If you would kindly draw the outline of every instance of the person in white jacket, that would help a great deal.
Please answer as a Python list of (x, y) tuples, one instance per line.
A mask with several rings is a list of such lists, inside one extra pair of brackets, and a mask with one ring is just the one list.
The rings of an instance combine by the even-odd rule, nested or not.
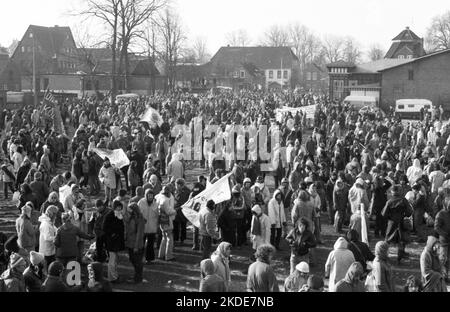
[(55, 260), (56, 250), (54, 242), (56, 235), (57, 228), (54, 224), (54, 222), (58, 213), (58, 208), (52, 205), (47, 208), (44, 214), (41, 215), (38, 219), (40, 223), (39, 232), (40, 232), (39, 239), (39, 253), (44, 255), (45, 259), (46, 269)]
[(105, 157), (104, 164), (100, 170), (99, 174), (99, 178), (100, 182), (104, 185), (105, 193), (105, 201), (112, 201), (112, 200), (115, 196), (115, 192), (117, 187), (116, 182), (116, 174), (115, 170), (111, 165), (110, 161), (107, 157), (106, 159)]
[(162, 239), (159, 251), (158, 259), (169, 261), (174, 261), (175, 259), (173, 255), (173, 247), (174, 243), (173, 238), (173, 221), (176, 215), (176, 211), (174, 208), (174, 198), (170, 191), (169, 187), (165, 186), (160, 194), (156, 195), (155, 199), (158, 207), (159, 215), (159, 221), (160, 227), (162, 234)]
[(270, 242), (278, 251), (282, 233), (283, 226), (286, 226), (286, 217), (285, 215), (281, 192), (279, 189), (274, 192), (273, 198), (269, 201), (268, 205), (268, 209), (269, 217), (271, 224), (271, 233)]
[(156, 237), (158, 230), (158, 221), (159, 215), (158, 210), (158, 206), (154, 197), (153, 190), (147, 189), (145, 193), (145, 197), (141, 199), (138, 203), (139, 208), (143, 216), (146, 221), (144, 233), (145, 251), (145, 255), (146, 263), (148, 264), (155, 260), (154, 245)]
[[(264, 180), (265, 179), (261, 176), (258, 176), (255, 184), (251, 187), (253, 195), (255, 192), (255, 188), (259, 188), (261, 194), (262, 194), (264, 205), (265, 206), (261, 207), (264, 213), (267, 214), (268, 214), (268, 202), (271, 200), (269, 188), (265, 185)], [(253, 198), (255, 197), (253, 196), (252, 196)]]
[(330, 252), (327, 260), (325, 266), (325, 277), (329, 276), (329, 283), (328, 292), (336, 292), (336, 285), (340, 280), (344, 279), (348, 270), (351, 265), (355, 260), (353, 253), (348, 248), (348, 244), (344, 237), (339, 237), (334, 245), (334, 250)]
[(253, 243), (253, 249), (257, 251), (258, 246), (270, 244), (271, 228), (271, 222), (268, 216), (264, 213), (259, 205), (255, 205), (252, 209), (253, 216), (251, 226), (251, 239)]

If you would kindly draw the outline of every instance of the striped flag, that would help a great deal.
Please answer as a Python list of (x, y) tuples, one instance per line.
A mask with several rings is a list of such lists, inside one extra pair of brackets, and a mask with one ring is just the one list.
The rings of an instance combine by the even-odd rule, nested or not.
[[(60, 108), (58, 102), (51, 91), (47, 89), (44, 95), (44, 101), (43, 110), (45, 110), (47, 114), (53, 121), (54, 129), (56, 132), (65, 134), (65, 130), (62, 119), (61, 114)], [(51, 105), (47, 106), (47, 103)]]
[(51, 90), (47, 89), (44, 95), (44, 100), (45, 100), (53, 104), (57, 104), (57, 100), (56, 99), (50, 91)]

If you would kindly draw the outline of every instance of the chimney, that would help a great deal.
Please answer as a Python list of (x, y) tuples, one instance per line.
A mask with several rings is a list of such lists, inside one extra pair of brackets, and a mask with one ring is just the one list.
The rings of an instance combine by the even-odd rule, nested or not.
[(406, 26), (406, 30), (409, 30), (410, 29), (409, 26)]

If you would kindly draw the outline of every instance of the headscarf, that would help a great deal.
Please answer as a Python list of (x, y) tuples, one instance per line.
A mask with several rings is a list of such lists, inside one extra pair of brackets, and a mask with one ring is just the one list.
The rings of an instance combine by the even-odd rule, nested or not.
[(375, 255), (378, 259), (386, 261), (388, 258), (388, 254), (389, 246), (387, 242), (383, 241), (378, 241), (375, 247)]

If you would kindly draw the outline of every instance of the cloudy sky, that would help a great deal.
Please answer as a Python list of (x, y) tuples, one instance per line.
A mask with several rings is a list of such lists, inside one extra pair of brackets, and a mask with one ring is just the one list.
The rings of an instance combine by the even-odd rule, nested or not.
[[(330, 34), (354, 37), (365, 49), (375, 42), (388, 49), (391, 39), (408, 26), (420, 36), (424, 36), (432, 17), (450, 9), (450, 2), (446, 0), (428, 0), (426, 2), (415, 0), (313, 0), (309, 1), (299, 0), (172, 0), (172, 6), (176, 8), (182, 20), (190, 39), (200, 36), (206, 38), (210, 52), (215, 53), (220, 46), (225, 45), (226, 34), (231, 31), (242, 28), (247, 30), (254, 43), (257, 43), (265, 29), (274, 24), (284, 24), (299, 22), (309, 27), (319, 35)], [(14, 0), (12, 1), (2, 1), (2, 17), (0, 21), (0, 45), (9, 46), (14, 38), (20, 40), (29, 24), (48, 26), (58, 25), (80, 28), (81, 18), (68, 14), (78, 8), (83, 0)], [(88, 29), (94, 36), (103, 32), (102, 26), (93, 24)]]

